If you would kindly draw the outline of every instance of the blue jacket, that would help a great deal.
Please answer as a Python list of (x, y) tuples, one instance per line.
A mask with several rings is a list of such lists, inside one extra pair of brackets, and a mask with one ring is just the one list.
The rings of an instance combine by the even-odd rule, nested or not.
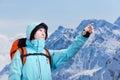
[[(28, 56), (24, 65), (22, 65), (22, 64), (19, 51), (16, 52), (14, 57), (11, 62), (10, 67), (9, 75), (8, 80), (52, 80), (51, 73), (51, 71), (55, 70), (57, 68), (62, 64), (64, 63), (77, 53), (79, 49), (83, 46), (87, 39), (88, 38), (83, 37), (80, 32), (80, 34), (74, 39), (74, 40), (72, 44), (66, 49), (56, 51), (52, 50), (49, 50), (51, 57), (51, 62), (52, 68), (50, 68), (50, 66), (46, 57), (44, 56)], [(38, 39), (30, 41), (29, 38), (30, 40), (30, 35), (32, 31), (35, 27), (35, 26), (39, 24), (35, 23), (34, 24), (30, 24), (27, 28), (26, 35), (27, 39), (26, 44), (27, 53), (44, 53), (45, 55), (44, 45), (45, 47), (45, 40), (41, 39)]]

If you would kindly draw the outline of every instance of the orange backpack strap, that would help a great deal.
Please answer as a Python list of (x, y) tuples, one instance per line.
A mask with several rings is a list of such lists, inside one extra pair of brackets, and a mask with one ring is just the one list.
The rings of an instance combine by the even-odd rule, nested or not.
[(25, 47), (20, 48), (18, 49), (20, 52), (21, 57), (20, 55), (22, 62), (23, 66), (26, 61), (26, 56), (23, 55), (26, 55), (27, 52)]
[(15, 53), (18, 48), (18, 44), (19, 40), (16, 40), (13, 44), (11, 49), (10, 52), (10, 57), (12, 61), (12, 57), (13, 58)]
[(48, 61), (50, 65), (50, 67), (52, 67), (51, 62), (51, 57), (48, 49), (45, 48), (45, 52), (48, 57)]

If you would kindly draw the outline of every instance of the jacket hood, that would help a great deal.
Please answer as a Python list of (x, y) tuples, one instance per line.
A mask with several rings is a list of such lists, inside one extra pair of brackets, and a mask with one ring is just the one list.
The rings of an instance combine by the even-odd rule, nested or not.
[(36, 26), (40, 24), (41, 23), (31, 23), (31, 24), (27, 26), (26, 33), (26, 38), (29, 39), (30, 39), (31, 33)]

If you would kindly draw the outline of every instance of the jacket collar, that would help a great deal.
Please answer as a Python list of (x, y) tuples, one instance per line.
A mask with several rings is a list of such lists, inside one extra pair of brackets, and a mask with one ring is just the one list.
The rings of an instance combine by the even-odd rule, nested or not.
[(26, 44), (27, 46), (32, 48), (36, 50), (38, 52), (40, 52), (44, 50), (45, 44), (45, 40), (43, 39), (37, 39), (33, 40), (29, 41), (31, 40), (27, 40)]

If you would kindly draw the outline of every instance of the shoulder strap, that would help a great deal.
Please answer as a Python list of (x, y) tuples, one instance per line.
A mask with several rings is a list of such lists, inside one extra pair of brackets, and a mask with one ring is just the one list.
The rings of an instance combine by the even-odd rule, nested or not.
[(22, 47), (18, 49), (20, 52), (22, 64), (24, 65), (25, 61), (26, 61), (26, 57), (23, 56), (26, 55), (27, 52), (25, 47)]
[(51, 62), (51, 58), (49, 52), (49, 50), (45, 48), (45, 52), (48, 57), (49, 64)]
[(16, 51), (17, 48), (18, 50), (18, 46), (19, 40), (15, 40), (12, 45), (12, 46), (10, 50), (10, 57), (12, 61), (12, 57), (13, 58)]
[(52, 68), (51, 59), (51, 57), (48, 49), (45, 48), (45, 52), (47, 56), (49, 56), (48, 60), (51, 68)]
[(52, 68), (51, 61), (51, 57), (49, 53), (49, 50), (47, 49), (45, 49), (45, 52), (46, 54), (41, 53), (37, 54), (39, 53), (35, 54), (37, 53), (32, 54), (28, 53), (30, 54), (26, 54), (27, 52), (25, 47), (22, 47), (18, 49), (20, 52), (22, 64), (24, 65), (24, 64), (26, 60), (27, 55), (28, 56), (35, 55), (39, 55), (46, 56), (48, 58), (48, 62), (49, 62), (51, 68)]

